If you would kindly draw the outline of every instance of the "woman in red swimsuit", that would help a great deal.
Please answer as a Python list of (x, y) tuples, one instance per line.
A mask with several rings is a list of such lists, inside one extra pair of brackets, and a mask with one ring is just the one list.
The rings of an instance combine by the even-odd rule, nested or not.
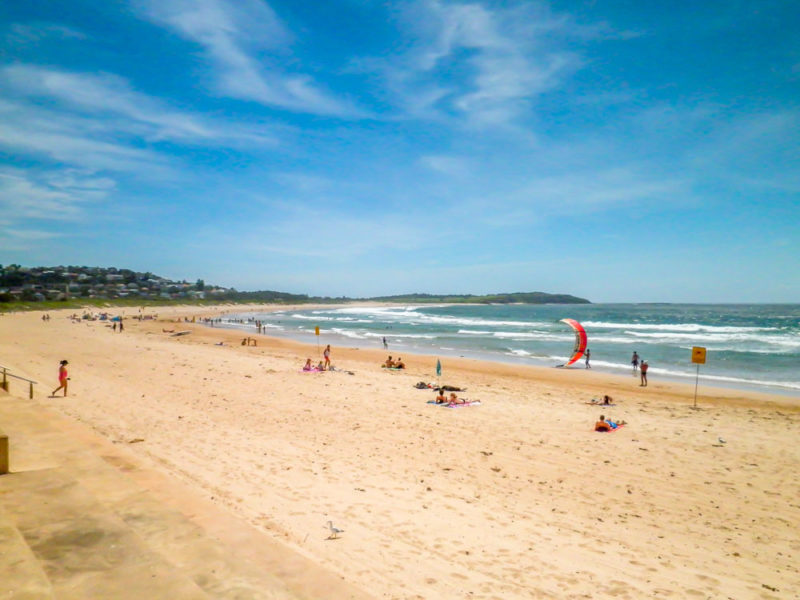
[(55, 396), (56, 392), (62, 389), (64, 390), (64, 394), (65, 398), (67, 395), (68, 379), (69, 381), (68, 372), (66, 366), (69, 362), (66, 360), (61, 360), (60, 363), (58, 378), (59, 378), (59, 387), (52, 392), (51, 396)]

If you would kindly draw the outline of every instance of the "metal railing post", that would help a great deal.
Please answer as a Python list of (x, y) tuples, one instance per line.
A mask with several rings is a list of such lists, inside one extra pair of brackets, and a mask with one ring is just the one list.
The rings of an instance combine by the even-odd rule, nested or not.
[(0, 382), (0, 387), (7, 392), (9, 391), (9, 384), (8, 377), (13, 377), (25, 381), (29, 382), (29, 398), (33, 400), (33, 385), (37, 383), (37, 382), (30, 379), (13, 374), (8, 372), (8, 368), (4, 366), (0, 365), (0, 369), (2, 369), (2, 382)]
[(7, 474), (9, 471), (9, 453), (8, 438), (6, 434), (0, 433), (0, 475)]

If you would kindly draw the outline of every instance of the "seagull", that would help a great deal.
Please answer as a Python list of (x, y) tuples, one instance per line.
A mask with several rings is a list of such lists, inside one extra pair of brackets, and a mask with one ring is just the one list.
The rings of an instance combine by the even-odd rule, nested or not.
[(335, 539), (337, 538), (339, 533), (343, 533), (345, 531), (340, 529), (333, 526), (332, 521), (328, 520), (330, 521), (327, 521), (327, 527), (330, 531), (331, 532), (328, 538), (329, 539)]
[(727, 441), (722, 438), (723, 437), (718, 437), (718, 441), (722, 444), (725, 444), (726, 442)]

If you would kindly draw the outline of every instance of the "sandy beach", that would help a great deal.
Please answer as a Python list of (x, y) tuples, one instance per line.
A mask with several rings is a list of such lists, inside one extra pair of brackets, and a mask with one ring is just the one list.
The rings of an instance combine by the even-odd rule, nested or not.
[[(800, 598), (800, 447), (796, 444), (800, 423), (800, 398), (701, 386), (697, 410), (692, 410), (694, 386), (651, 380), (649, 387), (639, 387), (639, 379), (571, 369), (523, 367), (465, 359), (444, 359), (442, 383), (467, 388), (459, 394), (482, 405), (454, 409), (428, 404), (435, 393), (413, 388), (418, 381), (434, 382), (436, 357), (404, 355), (406, 371), (381, 370), (384, 350), (332, 348), (336, 372), (303, 373), (305, 358), (320, 359), (317, 347), (253, 334), (258, 346), (242, 346), (239, 332), (182, 322), (183, 317), (215, 316), (233, 307), (171, 307), (145, 310), (158, 319), (135, 321), (136, 309), (125, 309), (125, 332), (113, 332), (108, 321), (71, 321), (71, 311), (50, 312), (51, 321), (42, 321), (41, 311), (0, 315), (0, 363), (37, 382), (36, 402), (89, 426), (112, 442), (125, 443), (139, 460), (173, 477), (376, 598), (765, 598)], [(69, 397), (52, 397), (60, 359), (69, 360)], [(595, 433), (592, 426), (601, 413), (628, 424), (612, 434)], [(606, 393), (614, 397), (616, 407), (596, 407), (587, 402)], [(328, 540), (327, 520), (345, 532)]]

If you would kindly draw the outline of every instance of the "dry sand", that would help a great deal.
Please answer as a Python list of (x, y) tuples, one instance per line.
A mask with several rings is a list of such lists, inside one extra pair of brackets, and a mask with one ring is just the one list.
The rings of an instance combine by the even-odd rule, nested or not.
[[(800, 399), (700, 387), (699, 410), (692, 410), (693, 386), (653, 381), (642, 389), (637, 379), (575, 370), (528, 368), (462, 359), (445, 360), (443, 383), (469, 388), (462, 396), (483, 401), (481, 406), (453, 409), (426, 404), (435, 394), (412, 387), (418, 380), (432, 381), (436, 357), (408, 355), (405, 373), (380, 369), (384, 351), (333, 348), (333, 364), (354, 373), (300, 373), (305, 357), (318, 359), (317, 348), (252, 334), (259, 346), (240, 346), (241, 333), (169, 321), (178, 316), (216, 314), (210, 308), (157, 308), (160, 321), (125, 320), (125, 332), (113, 333), (108, 322), (72, 322), (62, 310), (43, 323), (39, 312), (0, 315), (0, 363), (40, 382), (36, 399), (119, 443), (144, 440), (128, 446), (144, 462), (170, 474), (378, 598), (800, 598), (800, 428)], [(70, 360), (70, 396), (49, 399), (61, 358)], [(629, 424), (613, 434), (596, 434), (591, 427), (601, 412)], [(604, 410), (585, 402), (608, 392), (618, 405)], [(327, 540), (327, 520), (344, 530), (338, 540)], [(191, 330), (176, 338), (162, 329)]]

